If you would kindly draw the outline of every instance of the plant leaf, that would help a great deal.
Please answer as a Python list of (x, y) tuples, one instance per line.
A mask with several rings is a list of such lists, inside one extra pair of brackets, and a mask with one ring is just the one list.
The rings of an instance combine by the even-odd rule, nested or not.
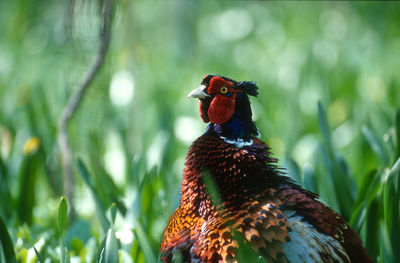
[(289, 176), (299, 184), (302, 182), (301, 178), (301, 174), (300, 169), (297, 163), (291, 158), (287, 158), (285, 163), (288, 171)]
[(303, 175), (303, 184), (306, 189), (313, 192), (316, 192), (316, 178), (315, 173), (311, 165), (307, 165), (302, 169), (304, 170)]
[(104, 236), (100, 243), (96, 252), (96, 262), (103, 263), (105, 259), (104, 258), (104, 249), (106, 242), (107, 235), (105, 236)]
[(379, 205), (377, 200), (373, 200), (369, 206), (367, 208), (367, 212), (366, 227), (368, 230), (366, 236), (366, 244), (365, 244), (367, 251), (372, 255), (370, 256), (374, 257), (379, 253), (379, 249), (376, 245), (376, 240), (379, 240), (379, 221), (380, 217), (379, 210)]
[(396, 114), (395, 123), (395, 128), (397, 143), (397, 149), (396, 158), (399, 158), (400, 156), (400, 106), (397, 110)]
[(115, 222), (115, 220), (118, 208), (117, 207), (116, 203), (112, 203), (110, 210), (111, 217), (111, 221), (113, 225)]
[(59, 203), (58, 214), (58, 225), (60, 236), (61, 237), (62, 237), (64, 233), (65, 225), (67, 219), (68, 205), (66, 198), (63, 195), (60, 199)]
[(351, 218), (350, 222), (349, 222), (353, 229), (359, 232), (366, 219), (366, 215), (367, 211), (366, 206), (367, 206), (366, 201), (364, 201), (360, 203), (359, 204), (355, 209)]
[(78, 170), (83, 179), (91, 191), (92, 194), (95, 201), (96, 207), (96, 213), (103, 230), (105, 234), (109, 228), (110, 224), (108, 220), (107, 221), (106, 212), (104, 206), (96, 190), (96, 188), (91, 175), (89, 171), (83, 161), (79, 158), (78, 159)]
[(35, 247), (34, 245), (33, 247), (34, 251), (39, 262), (40, 263), (44, 263), (44, 261), (41, 256), (40, 254)]
[(400, 200), (400, 193), (397, 191), (398, 187), (400, 168), (400, 157), (395, 164), (389, 172), (387, 179), (384, 185), (384, 196), (383, 201), (385, 225), (390, 236), (391, 240), (392, 255), (394, 262), (398, 262), (400, 259), (400, 253), (397, 248), (399, 247), (400, 243), (398, 238), (400, 235), (400, 228), (399, 224), (400, 220), (400, 210), (399, 206)]
[(134, 227), (133, 232), (137, 238), (139, 242), (138, 243), (142, 250), (147, 262), (156, 262), (156, 257), (154, 252), (151, 246), (150, 240), (146, 234), (144, 229), (140, 222), (138, 221), (134, 215), (133, 216), (135, 229)]
[(112, 224), (109, 230), (108, 229), (106, 241), (104, 249), (104, 262), (107, 263), (115, 263), (119, 262), (118, 249), (118, 243), (116, 238), (114, 228)]
[(366, 125), (362, 126), (362, 132), (375, 154), (379, 156), (385, 166), (389, 164), (389, 159), (390, 159), (382, 141), (373, 133), (371, 129), (369, 129)]
[(323, 140), (328, 149), (328, 151), (332, 149), (331, 138), (330, 130), (329, 125), (327, 120), (325, 111), (321, 103), (322, 102), (318, 102), (318, 122), (321, 133), (323, 136)]
[(13, 263), (17, 263), (16, 258), (12, 242), (9, 234), (5, 224), (4, 223), (1, 217), (0, 218), (0, 239), (6, 261), (8, 263), (8, 262)]
[(390, 241), (390, 235), (387, 228), (386, 227), (385, 223), (382, 221), (380, 223), (380, 256), (381, 262), (396, 262), (394, 261), (393, 260), (393, 252)]

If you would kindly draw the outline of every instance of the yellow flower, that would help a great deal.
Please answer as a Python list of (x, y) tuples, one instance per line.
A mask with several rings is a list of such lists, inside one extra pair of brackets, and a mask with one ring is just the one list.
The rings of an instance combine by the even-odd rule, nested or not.
[(23, 149), (23, 152), (25, 155), (31, 153), (35, 152), (39, 147), (40, 145), (40, 139), (35, 136), (34, 136), (30, 138), (25, 142)]

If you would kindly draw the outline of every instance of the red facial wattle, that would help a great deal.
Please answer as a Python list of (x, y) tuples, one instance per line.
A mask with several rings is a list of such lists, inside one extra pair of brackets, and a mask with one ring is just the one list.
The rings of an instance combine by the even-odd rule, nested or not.
[(235, 82), (225, 78), (219, 76), (211, 75), (207, 75), (203, 80), (200, 87), (196, 89), (189, 93), (188, 98), (200, 98), (199, 106), (199, 110), (202, 120), (206, 123), (211, 122), (215, 124), (224, 124), (228, 122), (232, 117), (235, 111), (237, 95), (238, 92), (243, 92), (243, 90), (237, 88)]
[[(221, 95), (217, 95), (212, 101), (208, 109), (208, 118), (212, 123), (219, 124), (224, 124), (231, 118), (233, 114), (235, 109), (236, 93), (234, 93), (232, 97), (228, 97)], [(203, 120), (205, 119), (202, 116)]]
[[(210, 122), (217, 124), (223, 124), (227, 122), (232, 116), (235, 110), (236, 95), (236, 91), (233, 87), (233, 83), (225, 79), (218, 76), (214, 76), (216, 77), (211, 78), (209, 82), (207, 93), (213, 97), (211, 102), (207, 105), (200, 102), (200, 115), (204, 122)], [(231, 94), (228, 97), (227, 94)]]
[(206, 111), (205, 106), (202, 101), (199, 101), (199, 108), (200, 116), (205, 123), (211, 122), (210, 121), (210, 120), (208, 116), (207, 109)]

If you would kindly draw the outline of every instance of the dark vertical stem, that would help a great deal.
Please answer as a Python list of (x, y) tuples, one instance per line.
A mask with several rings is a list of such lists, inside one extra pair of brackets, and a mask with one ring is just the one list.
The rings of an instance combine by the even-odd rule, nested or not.
[(104, 61), (105, 56), (107, 52), (110, 40), (110, 32), (113, 0), (104, 0), (102, 17), (103, 17), (100, 35), (100, 45), (93, 61), (86, 72), (82, 81), (75, 93), (71, 96), (61, 114), (58, 124), (58, 134), (57, 139), (60, 151), (61, 159), (62, 163), (64, 192), (71, 206), (71, 215), (74, 216), (74, 211), (73, 194), (74, 190), (73, 163), (73, 153), (69, 141), (67, 130), (68, 123), (74, 114), (90, 84), (98, 72)]

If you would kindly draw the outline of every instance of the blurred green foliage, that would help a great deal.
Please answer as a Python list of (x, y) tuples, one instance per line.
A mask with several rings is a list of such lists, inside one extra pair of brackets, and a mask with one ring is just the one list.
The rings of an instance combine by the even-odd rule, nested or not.
[[(96, 262), (119, 257), (122, 262), (154, 262), (159, 256), (159, 244), (163, 228), (179, 200), (180, 179), (186, 152), (191, 141), (206, 129), (198, 116), (196, 101), (186, 100), (186, 94), (200, 83), (204, 74), (217, 73), (239, 80), (256, 80), (260, 88), (260, 96), (252, 100), (254, 118), (263, 137), (293, 178), (308, 189), (318, 192), (323, 200), (342, 214), (360, 234), (368, 250), (377, 262), (400, 262), (399, 169), (400, 114), (395, 112), (400, 103), (400, 58), (400, 4), (395, 2), (303, 2), (133, 1), (121, 0), (116, 3), (112, 29), (112, 40), (106, 63), (90, 88), (68, 129), (75, 155), (76, 184), (74, 205), (77, 212), (76, 218), (66, 221), (65, 229), (58, 229), (57, 209), (62, 190), (62, 180), (56, 136), (57, 119), (68, 98), (78, 86), (98, 46), (99, 8), (97, 1), (61, 1), (5, 0), (0, 3), (0, 261), (39, 262), (59, 262), (63, 254), (76, 262)], [(114, 202), (119, 213), (109, 216), (108, 210)]]

